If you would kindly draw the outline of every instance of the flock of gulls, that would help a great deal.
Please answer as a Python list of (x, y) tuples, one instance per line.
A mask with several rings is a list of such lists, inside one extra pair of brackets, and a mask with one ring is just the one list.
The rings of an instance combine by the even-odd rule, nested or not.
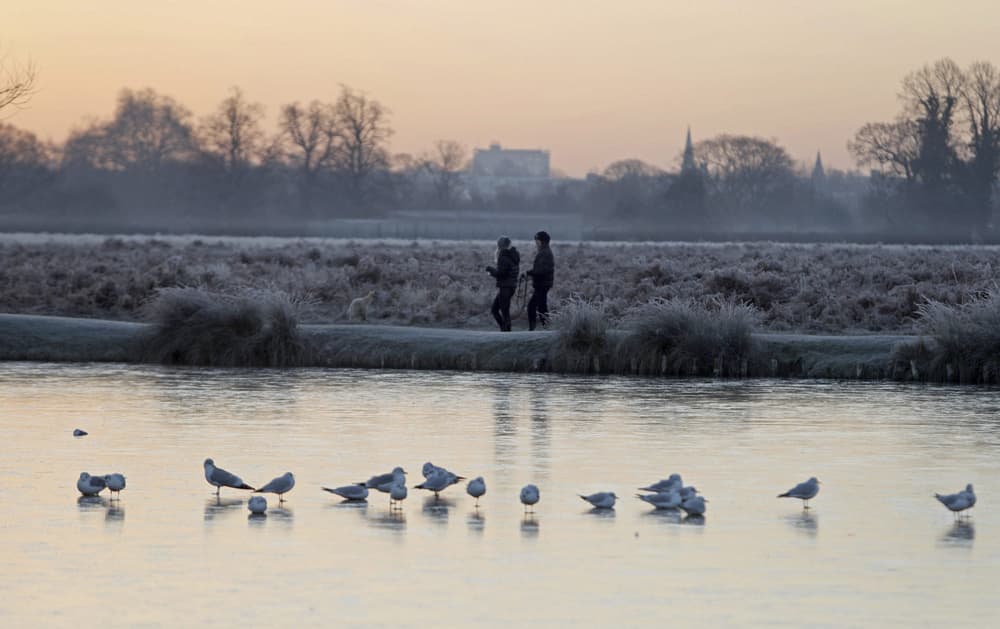
[[(689, 516), (704, 516), (708, 500), (693, 486), (684, 486), (681, 474), (673, 473), (667, 478), (640, 488), (637, 498), (659, 510), (680, 510)], [(391, 472), (373, 476), (365, 481), (332, 488), (326, 486), (321, 488), (348, 501), (367, 501), (371, 490), (389, 495), (389, 510), (400, 509), (408, 494), (405, 469), (396, 466)], [(215, 488), (218, 497), (223, 487), (277, 495), (279, 504), (284, 501), (284, 495), (295, 487), (295, 477), (290, 471), (257, 488), (245, 483), (239, 476), (215, 465), (212, 458), (204, 460), (204, 473), (206, 481)], [(77, 489), (85, 496), (96, 496), (106, 488), (115, 499), (126, 486), (125, 476), (120, 473), (93, 475), (83, 471), (77, 483)], [(441, 492), (467, 479), (428, 461), (422, 468), (423, 481), (413, 488), (429, 491), (437, 498)], [(957, 516), (976, 505), (976, 497), (971, 483), (965, 489), (953, 494), (935, 494), (936, 499)], [(805, 510), (809, 508), (808, 502), (818, 494), (820, 482), (816, 477), (812, 477), (776, 497), (802, 499)], [(579, 497), (597, 509), (613, 509), (618, 499), (614, 492), (598, 492)], [(526, 513), (533, 512), (533, 507), (541, 500), (537, 485), (527, 484), (520, 490), (520, 500)], [(486, 483), (480, 475), (466, 483), (466, 493), (476, 499), (477, 509), (480, 499), (486, 492)], [(266, 498), (258, 495), (250, 498), (248, 508), (251, 514), (265, 515), (268, 507)]]

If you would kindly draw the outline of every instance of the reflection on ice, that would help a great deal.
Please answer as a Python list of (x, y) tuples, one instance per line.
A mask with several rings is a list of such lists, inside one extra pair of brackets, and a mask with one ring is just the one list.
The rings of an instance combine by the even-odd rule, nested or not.
[(477, 510), (470, 512), (467, 517), (467, 524), (470, 531), (479, 534), (483, 533), (485, 525), (485, 517), (478, 509)]
[(673, 524), (678, 524), (681, 522), (683, 514), (679, 509), (653, 509), (655, 510), (643, 511), (641, 517), (650, 519), (651, 521), (656, 520), (666, 523)]
[(800, 513), (784, 516), (784, 519), (789, 525), (812, 536), (816, 536), (818, 529), (818, 519), (817, 515), (813, 510), (807, 511), (804, 510)]
[(443, 524), (447, 522), (449, 515), (450, 508), (454, 506), (454, 502), (446, 498), (440, 497), (428, 497), (423, 501), (422, 513), (427, 516), (433, 521)]
[(522, 537), (527, 538), (533, 538), (538, 536), (539, 530), (539, 522), (533, 514), (526, 514), (521, 522), (520, 529)]
[(943, 542), (961, 545), (971, 544), (975, 537), (975, 528), (973, 522), (966, 520), (959, 520), (954, 522), (953, 526), (949, 527), (942, 538)]
[(682, 524), (698, 526), (704, 526), (706, 519), (704, 515), (694, 514), (690, 514), (683, 518), (680, 522)]
[(119, 501), (115, 501), (106, 511), (105, 518), (106, 523), (113, 523), (120, 524), (124, 521), (125, 515), (125, 511)]
[(264, 513), (248, 513), (248, 523), (251, 528), (261, 528), (267, 520), (268, 516), (266, 512)]
[(89, 511), (107, 507), (109, 503), (108, 500), (100, 496), (80, 496), (77, 500), (78, 508), (82, 511)]
[(244, 504), (242, 499), (232, 498), (213, 497), (206, 501), (204, 509), (204, 521), (208, 522), (223, 515), (227, 512), (234, 512)]
[(390, 511), (381, 511), (374, 515), (366, 513), (366, 519), (374, 528), (390, 530), (400, 533), (406, 531), (406, 517), (404, 512), (400, 510), (394, 510)]
[(590, 515), (596, 518), (605, 519), (612, 519), (616, 517), (616, 511), (612, 508), (605, 508), (595, 507), (583, 512), (585, 514)]

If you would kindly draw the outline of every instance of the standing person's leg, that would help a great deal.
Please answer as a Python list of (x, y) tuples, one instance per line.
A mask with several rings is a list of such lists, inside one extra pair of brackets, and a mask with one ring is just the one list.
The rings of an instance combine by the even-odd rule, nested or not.
[(537, 289), (533, 298), (537, 295), (538, 301), (537, 309), (539, 322), (543, 328), (547, 327), (549, 318), (548, 313), (549, 312), (547, 304), (547, 295), (550, 287), (542, 287), (544, 288)]
[(502, 317), (501, 328), (502, 331), (511, 331), (510, 303), (514, 293), (515, 288), (500, 288), (498, 295), (500, 314), (501, 319)]
[(527, 305), (527, 309), (529, 326), (529, 331), (535, 330), (539, 303), (539, 289), (534, 289)]
[(504, 289), (500, 288), (492, 303), (491, 309), (491, 313), (500, 328), (502, 332), (504, 329), (504, 320), (501, 315), (501, 310), (502, 306), (501, 302)]

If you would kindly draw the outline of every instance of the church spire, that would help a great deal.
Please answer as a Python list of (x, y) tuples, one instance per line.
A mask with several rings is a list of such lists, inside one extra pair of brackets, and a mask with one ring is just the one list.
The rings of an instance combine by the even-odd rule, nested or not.
[(688, 126), (685, 145), (682, 158), (681, 171), (683, 173), (695, 171), (696, 167), (694, 157), (690, 126)]
[(814, 182), (822, 182), (825, 178), (825, 172), (822, 161), (820, 152), (817, 151), (815, 162), (811, 177)]

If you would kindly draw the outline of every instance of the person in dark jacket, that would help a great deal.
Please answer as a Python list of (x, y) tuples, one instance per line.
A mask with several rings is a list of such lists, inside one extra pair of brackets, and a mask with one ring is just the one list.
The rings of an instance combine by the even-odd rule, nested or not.
[(505, 236), (499, 238), (497, 242), (496, 259), (496, 266), (487, 266), (486, 271), (496, 279), (497, 294), (492, 304), (491, 312), (500, 327), (501, 331), (511, 331), (510, 303), (518, 285), (520, 255), (516, 248), (511, 245), (511, 240)]
[(548, 320), (547, 294), (554, 284), (554, 259), (550, 246), (550, 235), (544, 231), (540, 231), (535, 234), (536, 255), (531, 268), (526, 273), (532, 280), (533, 293), (527, 305), (529, 326), (529, 330), (535, 330), (537, 322), (546, 327)]

